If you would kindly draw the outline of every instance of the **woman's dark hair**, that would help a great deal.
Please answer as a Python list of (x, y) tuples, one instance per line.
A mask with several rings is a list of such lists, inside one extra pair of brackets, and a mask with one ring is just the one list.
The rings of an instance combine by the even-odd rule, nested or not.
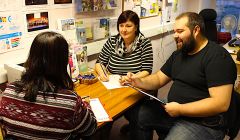
[(137, 14), (134, 12), (130, 10), (126, 10), (125, 12), (124, 10), (118, 18), (117, 25), (117, 29), (119, 33), (119, 24), (124, 23), (128, 21), (130, 21), (134, 23), (137, 28), (136, 33), (136, 35), (140, 33), (140, 20)]
[(44, 32), (37, 35), (33, 41), (31, 46), (29, 55), (27, 60), (24, 65), (26, 72), (22, 75), (20, 85), (22, 91), (26, 92), (25, 93), (24, 99), (28, 101), (35, 102), (36, 98), (40, 91), (44, 93), (51, 92), (56, 92), (60, 88), (73, 89), (73, 83), (70, 77), (67, 72), (68, 58), (69, 52), (68, 48), (68, 44), (64, 37), (58, 33), (54, 32)]

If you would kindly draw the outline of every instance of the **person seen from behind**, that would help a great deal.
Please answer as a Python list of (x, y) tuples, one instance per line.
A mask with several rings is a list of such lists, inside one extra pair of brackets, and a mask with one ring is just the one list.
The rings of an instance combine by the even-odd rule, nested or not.
[(97, 122), (89, 104), (81, 99), (81, 98), (74, 90), (74, 86), (72, 80), (68, 74), (67, 69), (69, 54), (69, 47), (67, 41), (59, 33), (47, 31), (48, 32), (43, 32), (37, 35), (34, 39), (31, 46), (29, 55), (24, 65), (26, 69), (19, 81), (8, 84), (3, 94), (1, 102), (0, 111), (1, 126), (5, 136), (4, 139), (35, 139), (33, 140), (42, 139), (46, 140), (49, 139), (53, 140), (56, 139), (73, 139), (93, 135), (97, 127)]

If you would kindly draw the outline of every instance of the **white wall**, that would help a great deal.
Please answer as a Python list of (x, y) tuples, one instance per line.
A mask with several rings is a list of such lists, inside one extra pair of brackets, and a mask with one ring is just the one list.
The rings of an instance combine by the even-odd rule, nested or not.
[[(75, 16), (75, 14), (77, 18), (85, 18), (94, 19), (100, 17), (117, 17), (121, 13), (122, 5), (122, 0), (119, 0), (118, 3), (119, 8), (112, 10), (93, 12), (84, 13), (76, 15), (73, 4), (61, 5), (54, 5), (54, 0), (48, 0), (49, 4), (46, 6), (25, 6), (24, 3), (25, 0), (14, 0), (19, 2), (20, 8), (17, 12), (21, 12), (24, 18), (26, 13), (31, 13), (34, 11), (48, 11), (49, 21), (49, 26), (51, 30), (57, 29), (57, 24), (56, 20), (59, 18), (70, 18)], [(24, 19), (24, 30), (22, 40), (23, 49), (21, 49), (5, 53), (0, 53), (0, 83), (5, 82), (6, 80), (6, 73), (3, 68), (3, 63), (12, 63), (17, 64), (22, 63), (26, 60), (31, 43), (33, 39), (40, 31), (37, 31), (31, 34), (27, 33), (26, 24), (26, 19)], [(153, 38), (152, 42), (154, 51), (154, 71), (160, 68), (160, 67), (166, 60), (173, 50), (173, 41), (171, 37), (157, 38)], [(161, 17), (157, 16), (156, 17), (141, 19), (141, 31), (148, 37), (155, 36), (162, 33), (162, 32), (166, 32), (172, 30), (173, 25), (168, 23), (161, 24)], [(172, 13), (172, 21), (180, 12), (191, 11), (198, 12), (200, 9), (209, 5), (214, 5), (214, 2), (206, 0), (179, 0), (178, 9), (178, 13)], [(87, 44), (88, 48), (88, 54), (91, 55), (96, 53), (100, 51), (102, 47), (106, 40), (101, 40), (103, 41), (99, 41)], [(6, 12), (0, 10), (0, 14)], [(159, 44), (163, 39), (163, 45)]]
[(183, 2), (185, 6), (183, 7), (184, 9), (183, 8), (184, 13), (186, 11), (194, 12), (198, 13), (203, 9), (209, 8), (216, 9), (216, 0), (181, 0), (182, 2), (182, 4)]
[(216, 9), (216, 0), (203, 0), (199, 1), (199, 7), (198, 12), (199, 12), (203, 9)]

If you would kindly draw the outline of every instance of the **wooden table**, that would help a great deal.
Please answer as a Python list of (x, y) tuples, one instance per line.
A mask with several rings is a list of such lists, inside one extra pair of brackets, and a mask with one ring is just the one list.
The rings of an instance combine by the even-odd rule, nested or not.
[[(104, 85), (99, 81), (95, 83), (90, 85), (78, 84), (75, 90), (80, 96), (90, 96), (90, 98), (99, 98), (105, 109), (111, 118), (114, 119), (121, 115), (121, 114), (135, 104), (145, 96), (139, 93), (135, 90), (128, 87), (124, 88), (113, 89), (111, 90), (106, 89)], [(98, 123), (98, 127), (102, 126), (105, 123)]]

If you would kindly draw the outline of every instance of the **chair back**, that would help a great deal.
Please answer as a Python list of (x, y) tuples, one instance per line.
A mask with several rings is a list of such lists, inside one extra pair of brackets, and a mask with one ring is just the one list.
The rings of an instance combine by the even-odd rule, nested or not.
[(232, 120), (229, 120), (231, 123), (230, 127), (228, 131), (228, 134), (227, 135), (231, 138), (228, 140), (234, 140), (234, 139), (238, 134), (240, 127), (240, 93), (239, 93), (235, 91), (234, 91), (232, 95), (231, 103), (230, 108), (231, 106), (230, 110), (232, 109), (231, 113), (232, 117)]
[(205, 35), (208, 39), (217, 43), (217, 31), (216, 20), (217, 14), (215, 10), (213, 9), (204, 9), (200, 11), (199, 15), (201, 15), (203, 17), (205, 25)]

